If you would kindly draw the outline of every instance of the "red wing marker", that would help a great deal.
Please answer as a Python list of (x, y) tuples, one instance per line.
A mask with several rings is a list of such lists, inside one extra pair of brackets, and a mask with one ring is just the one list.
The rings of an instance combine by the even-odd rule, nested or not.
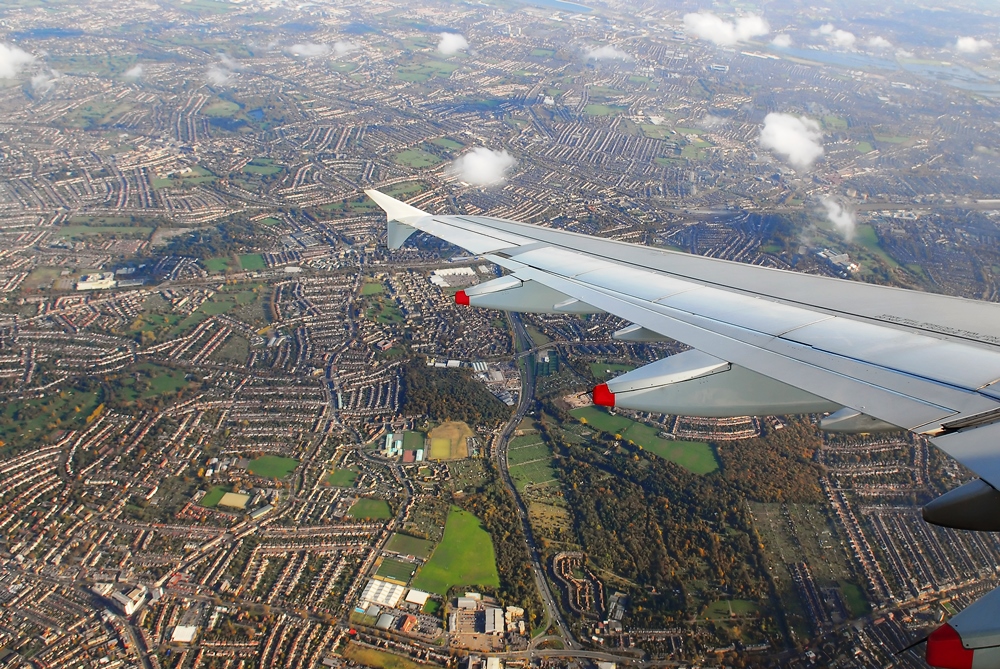
[(470, 298), (464, 290), (458, 290), (455, 294), (454, 300), (457, 305), (470, 306)]
[(610, 391), (607, 384), (602, 384), (595, 386), (592, 392), (594, 404), (601, 406), (614, 407), (615, 405), (615, 394)]
[(965, 648), (958, 632), (950, 624), (945, 624), (933, 632), (927, 639), (926, 660), (929, 665), (945, 669), (973, 669), (974, 650)]

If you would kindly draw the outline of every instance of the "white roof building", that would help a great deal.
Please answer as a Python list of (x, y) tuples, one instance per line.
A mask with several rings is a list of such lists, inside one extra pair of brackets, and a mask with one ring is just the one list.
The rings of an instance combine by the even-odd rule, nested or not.
[(372, 578), (365, 587), (363, 591), (360, 599), (362, 607), (367, 608), (372, 604), (376, 604), (384, 607), (394, 608), (403, 596), (405, 589), (403, 586), (393, 583)]
[(179, 625), (174, 628), (171, 638), (171, 642), (176, 643), (188, 644), (192, 642), (197, 632), (197, 627), (188, 625)]
[(429, 597), (429, 593), (421, 591), (412, 588), (407, 594), (404, 601), (423, 607)]

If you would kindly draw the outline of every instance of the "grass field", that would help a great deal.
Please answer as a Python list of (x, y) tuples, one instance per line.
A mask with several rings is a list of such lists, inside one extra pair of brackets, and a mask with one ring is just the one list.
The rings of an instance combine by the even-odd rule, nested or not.
[(432, 60), (417, 64), (411, 64), (403, 66), (397, 69), (396, 76), (400, 80), (412, 83), (422, 83), (434, 77), (438, 77), (445, 78), (449, 77), (454, 70), (458, 69), (459, 65), (445, 62)]
[(402, 555), (410, 555), (425, 559), (430, 555), (433, 550), (434, 546), (432, 542), (405, 534), (395, 533), (389, 540), (386, 545), (386, 550), (395, 552)]
[(547, 459), (518, 465), (513, 465), (509, 467), (510, 474), (518, 491), (523, 492), (530, 485), (537, 485), (551, 482), (556, 479), (556, 474), (551, 465), (551, 458)]
[(400, 165), (413, 168), (420, 168), (433, 166), (441, 162), (440, 158), (419, 148), (410, 148), (393, 155), (393, 160)]
[(256, 271), (265, 269), (266, 265), (261, 254), (257, 253), (252, 253), (239, 256), (241, 268), (245, 270)]
[(592, 103), (587, 105), (583, 108), (585, 113), (592, 116), (611, 116), (626, 112), (626, 107), (615, 106), (603, 104)]
[(726, 620), (734, 616), (741, 616), (748, 615), (758, 612), (758, 607), (754, 602), (746, 600), (737, 600), (715, 601), (707, 607), (700, 617), (704, 619), (719, 620)]
[(361, 295), (365, 296), (376, 295), (384, 293), (385, 289), (382, 283), (374, 281), (364, 283), (361, 289)]
[[(183, 370), (173, 370), (163, 367), (155, 366), (156, 372), (149, 380), (150, 388), (141, 394), (142, 398), (151, 398), (163, 394), (174, 393), (188, 385), (186, 378), (186, 372)], [(151, 364), (148, 368), (155, 368)]]
[(357, 519), (387, 519), (391, 517), (391, 509), (386, 501), (378, 499), (372, 499), (362, 498), (357, 500), (348, 512), (351, 517)]
[(472, 430), (465, 422), (449, 421), (431, 430), (428, 435), (431, 442), (429, 458), (437, 460), (460, 459), (468, 457), (467, 438), (475, 435)]
[(415, 568), (414, 564), (390, 558), (385, 558), (377, 570), (375, 574), (390, 580), (399, 582), (404, 585), (409, 582), (411, 575)]
[(212, 103), (204, 107), (201, 111), (204, 115), (215, 118), (231, 118), (240, 112), (240, 106), (235, 103), (221, 100)]
[(226, 493), (231, 491), (229, 486), (213, 486), (201, 500), (199, 503), (200, 506), (208, 508), (213, 508), (217, 506), (219, 502)]
[(470, 513), (453, 506), (449, 513), (441, 543), (437, 546), (428, 562), (421, 568), (413, 582), (413, 587), (444, 596), (453, 585), (500, 587), (492, 539), (477, 517)]
[(269, 478), (283, 478), (292, 472), (299, 464), (297, 459), (278, 456), (265, 455), (255, 459), (249, 464), (249, 471), (256, 475)]
[(596, 362), (590, 364), (591, 373), (599, 380), (606, 380), (619, 375), (624, 372), (632, 371), (635, 367), (634, 365), (607, 363)]
[(570, 412), (575, 418), (586, 420), (587, 424), (597, 429), (614, 434), (620, 434), (621, 438), (633, 442), (653, 454), (676, 463), (695, 474), (705, 474), (717, 470), (719, 464), (714, 452), (708, 444), (699, 442), (667, 440), (659, 437), (657, 429), (619, 415), (613, 415), (595, 406), (578, 408)]
[(867, 153), (873, 151), (874, 149), (873, 145), (869, 142), (865, 141), (857, 142), (856, 149), (859, 153)]
[(353, 644), (349, 644), (343, 652), (344, 657), (358, 664), (376, 669), (423, 669), (427, 667), (435, 667), (440, 665), (420, 663), (408, 658), (392, 654), (372, 648)]
[(268, 176), (280, 173), (284, 168), (280, 165), (274, 164), (274, 160), (267, 158), (255, 158), (243, 167), (243, 172), (262, 176)]
[(358, 474), (354, 469), (334, 469), (326, 478), (326, 484), (337, 487), (351, 487), (357, 478)]
[(97, 226), (75, 225), (67, 225), (56, 228), (60, 237), (76, 240), (91, 236), (101, 235), (122, 238), (144, 238), (149, 236), (154, 229), (150, 227), (116, 226)]
[(442, 137), (431, 141), (431, 143), (451, 151), (462, 149), (464, 145), (457, 141)]
[(223, 272), (227, 270), (231, 261), (231, 258), (225, 257), (216, 257), (205, 260), (203, 264), (208, 271), (213, 272)]
[(881, 259), (892, 268), (899, 268), (899, 263), (885, 252), (879, 244), (878, 237), (873, 227), (869, 225), (858, 225), (855, 231), (855, 242), (863, 247)]

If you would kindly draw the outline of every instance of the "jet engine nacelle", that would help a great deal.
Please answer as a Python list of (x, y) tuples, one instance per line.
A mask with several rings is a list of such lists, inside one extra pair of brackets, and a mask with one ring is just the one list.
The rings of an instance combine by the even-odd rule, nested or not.
[(692, 350), (657, 361), (594, 387), (593, 396), (596, 405), (679, 415), (709, 417), (727, 417), (796, 414), (834, 411), (843, 408), (838, 404), (696, 350)]
[(458, 290), (455, 295), (456, 304), (515, 312), (552, 314), (556, 313), (579, 314), (590, 314), (606, 312), (532, 280), (522, 280), (512, 275), (507, 275), (465, 290)]
[(966, 608), (955, 616), (947, 623), (932, 633), (927, 639), (926, 656), (927, 663), (932, 666), (948, 669), (974, 669), (1000, 666), (1000, 589), (995, 589)]

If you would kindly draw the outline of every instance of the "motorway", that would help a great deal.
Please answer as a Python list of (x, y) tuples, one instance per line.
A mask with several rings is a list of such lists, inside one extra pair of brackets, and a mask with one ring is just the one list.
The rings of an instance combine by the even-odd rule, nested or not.
[[(507, 449), (510, 438), (533, 404), (535, 384), (534, 367), (530, 360), (526, 360), (521, 369), (521, 391), (516, 411), (510, 420), (495, 438), (493, 450), (504, 482), (515, 500), (527, 545), (538, 592), (542, 600), (546, 616), (544, 628), (554, 625), (566, 649), (580, 648), (561, 613), (553, 596), (545, 575), (540, 552), (533, 535), (529, 521), (527, 508), (515, 486), (509, 472), (507, 460)], [(508, 319), (515, 334), (515, 346), (519, 349), (531, 349), (533, 344), (518, 314), (508, 312)]]

